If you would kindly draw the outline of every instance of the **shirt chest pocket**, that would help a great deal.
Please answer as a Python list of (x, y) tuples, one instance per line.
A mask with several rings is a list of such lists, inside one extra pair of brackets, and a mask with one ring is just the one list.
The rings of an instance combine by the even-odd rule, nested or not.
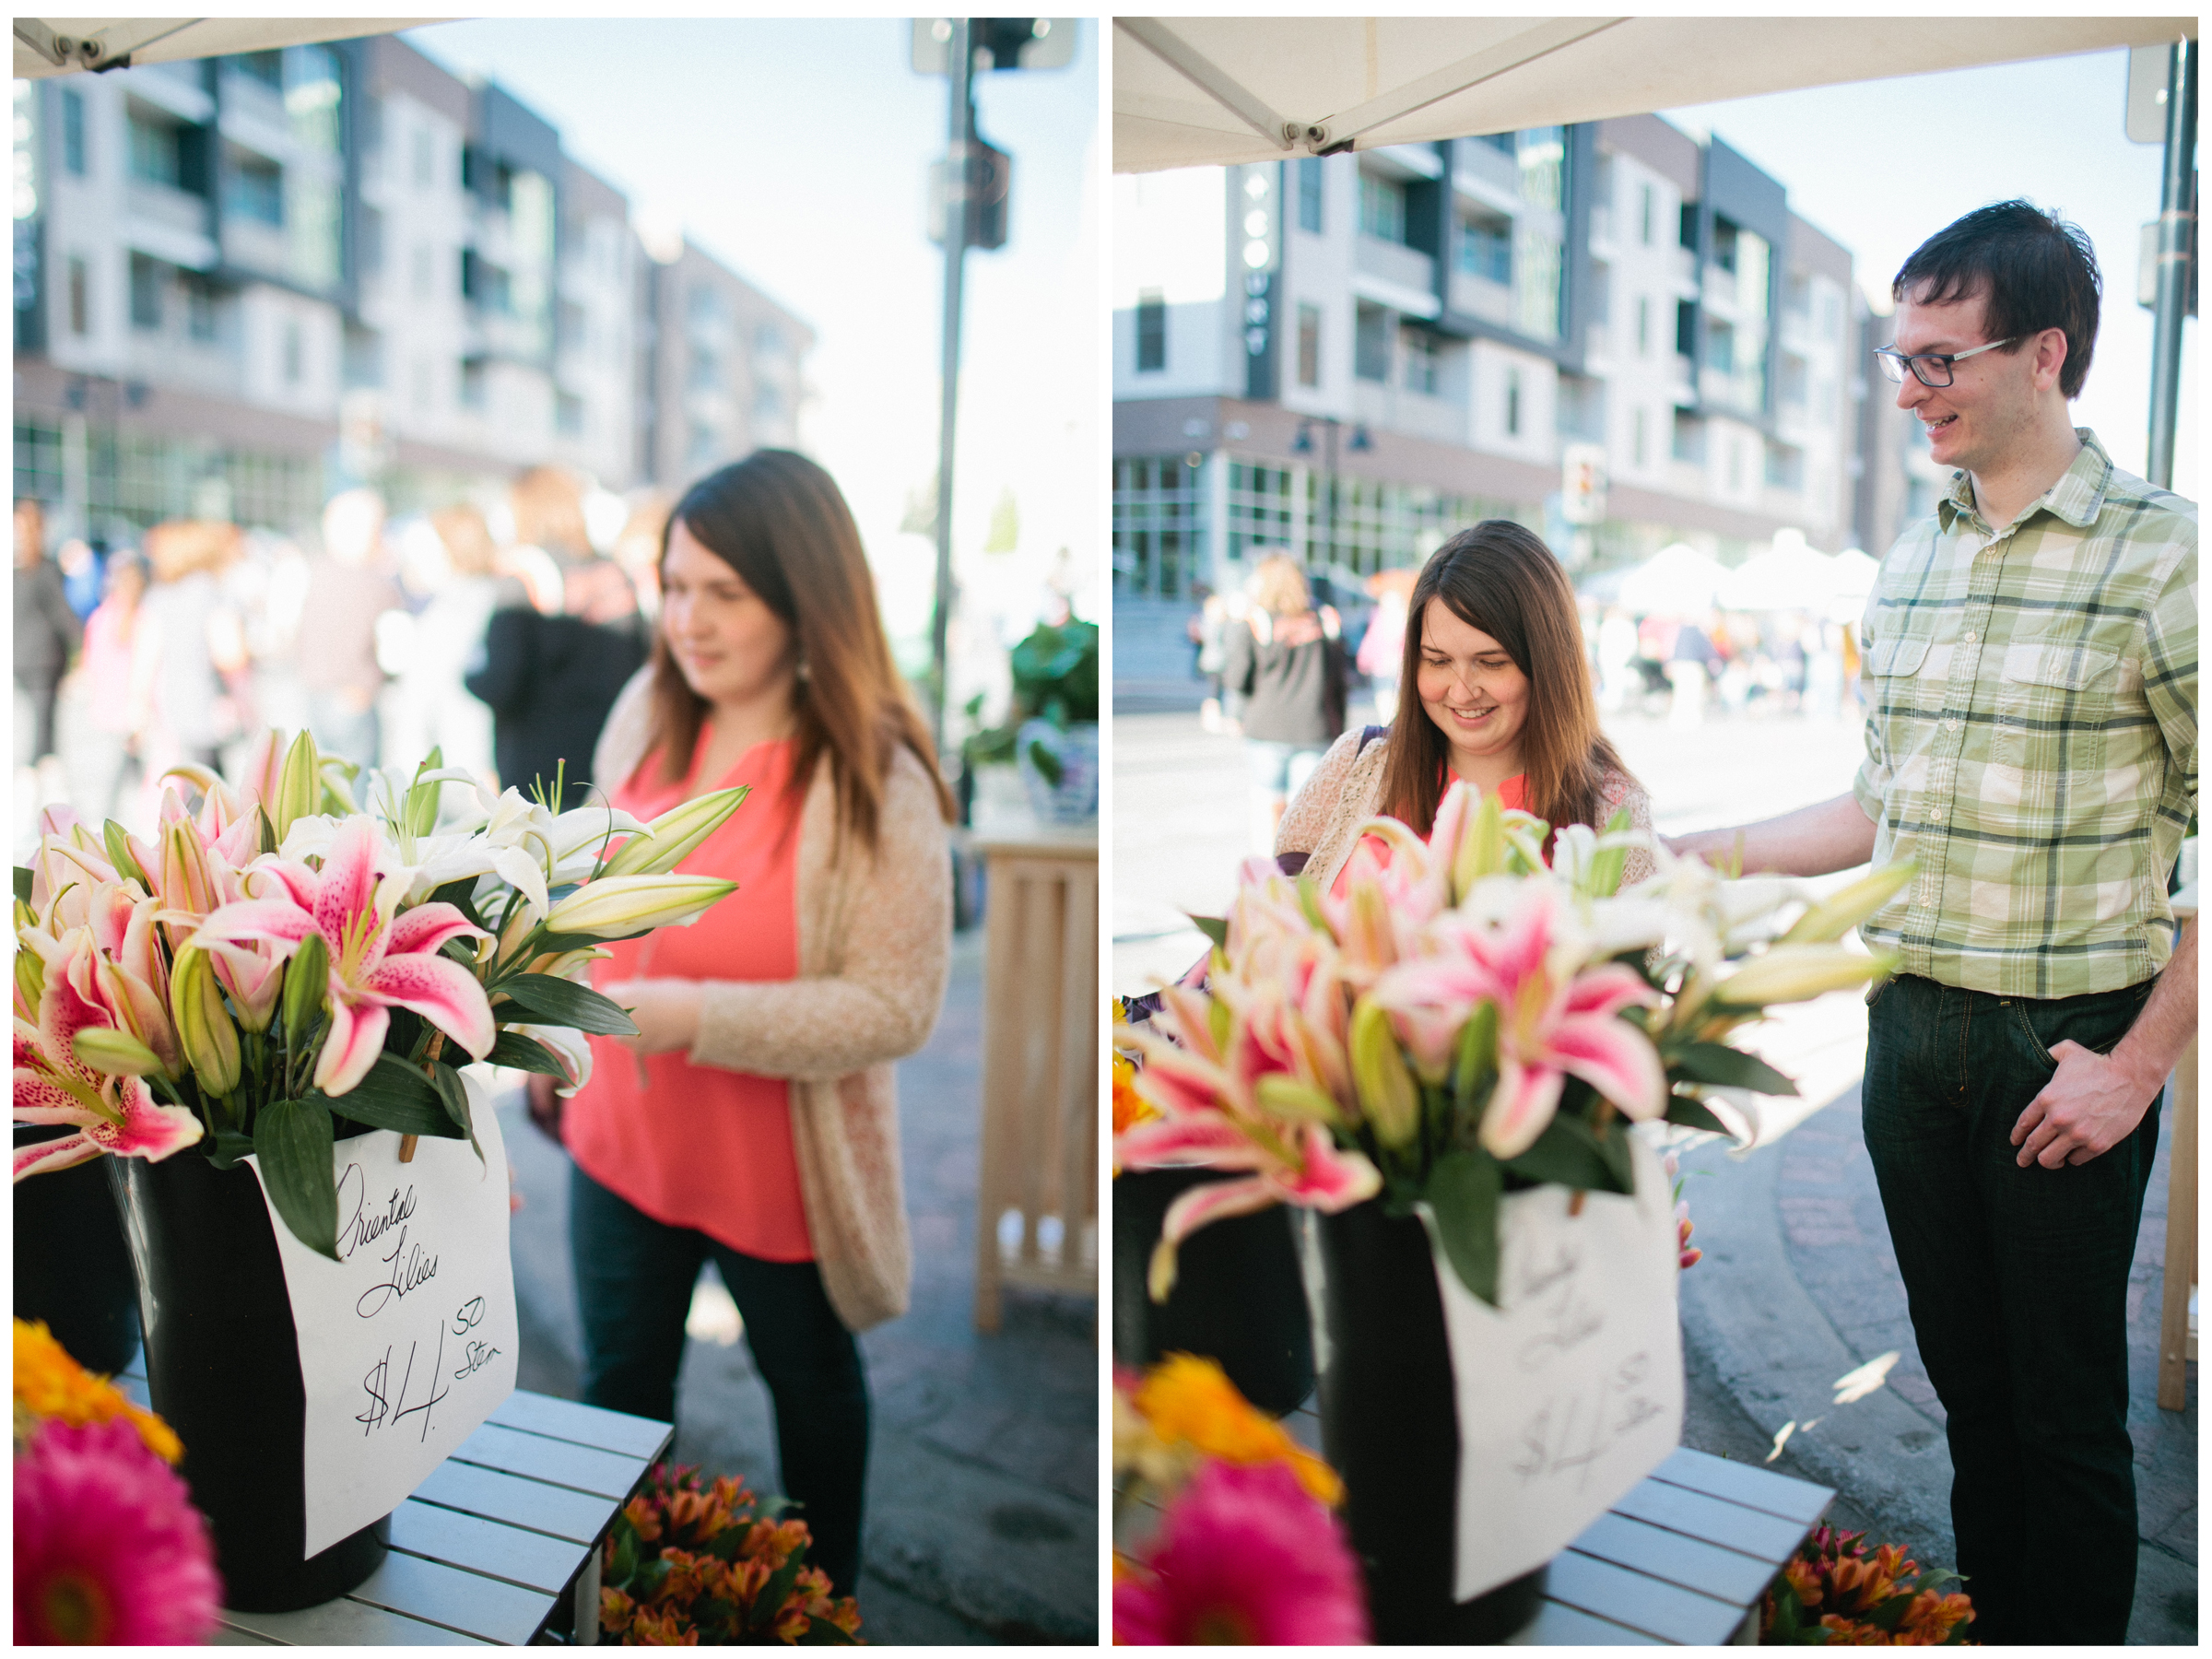
[(2075, 644), (2024, 641), (2008, 647), (2000, 663), (1990, 758), (1996, 764), (2049, 771), (2097, 770), (2101, 768), (2105, 729), (2112, 712), (2122, 666), (2117, 654)]

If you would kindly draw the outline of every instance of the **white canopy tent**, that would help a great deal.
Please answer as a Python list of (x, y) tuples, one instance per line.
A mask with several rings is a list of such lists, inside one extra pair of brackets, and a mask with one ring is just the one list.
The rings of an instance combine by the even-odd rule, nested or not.
[(445, 19), (384, 19), (245, 18), (194, 18), (75, 19), (15, 18), (14, 21), (14, 77), (27, 79), (85, 71), (269, 50), (285, 46), (392, 32)]
[(1716, 593), (1728, 572), (1717, 561), (1684, 542), (1668, 545), (1622, 578), (1618, 601), (1632, 614), (1682, 617), (1699, 616), (1712, 607)]
[(1771, 546), (1724, 574), (1716, 591), (1716, 602), (1721, 609), (1746, 612), (1789, 610), (1825, 611), (1834, 591), (1834, 560), (1808, 546), (1801, 532), (1787, 529), (1778, 532)]
[(2194, 18), (1966, 17), (1319, 18), (1115, 18), (1113, 169), (1128, 172), (1258, 161), (1583, 122), (1803, 88), (2196, 38)]

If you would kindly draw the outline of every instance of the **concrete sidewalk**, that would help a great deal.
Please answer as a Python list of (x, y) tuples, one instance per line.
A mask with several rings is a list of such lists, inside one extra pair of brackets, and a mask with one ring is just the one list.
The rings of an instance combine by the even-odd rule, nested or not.
[[(982, 953), (981, 930), (956, 937), (947, 1006), (928, 1046), (899, 1065), (904, 1168), (917, 1270), (910, 1312), (862, 1336), (874, 1411), (860, 1603), (865, 1641), (881, 1643), (1088, 1643), (1097, 1640), (1099, 1596), (1099, 1352), (1090, 1301), (1008, 1291), (1002, 1333), (980, 1336), (971, 1324), (980, 1111)], [(523, 1330), (520, 1385), (565, 1397), (575, 1396), (581, 1347), (567, 1235), (567, 1157), (527, 1124), (517, 1095), (501, 1102), (501, 1122), (526, 1205), (514, 1218), (513, 1254)], [(678, 1384), (677, 1460), (743, 1476), (756, 1490), (775, 1491), (776, 1461), (768, 1398), (745, 1347), (699, 1338), (699, 1308)], [(701, 1308), (720, 1288), (710, 1266)]]

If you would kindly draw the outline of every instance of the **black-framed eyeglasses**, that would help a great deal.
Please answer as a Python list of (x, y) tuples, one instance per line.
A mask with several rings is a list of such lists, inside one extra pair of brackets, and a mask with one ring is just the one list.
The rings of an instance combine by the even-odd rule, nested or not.
[(1902, 384), (1907, 364), (1921, 383), (1933, 389), (1946, 388), (1953, 383), (1952, 366), (1958, 361), (2011, 344), (2021, 336), (2015, 336), (1954, 354), (1902, 354), (1892, 348), (1877, 348), (1874, 353), (1889, 382)]

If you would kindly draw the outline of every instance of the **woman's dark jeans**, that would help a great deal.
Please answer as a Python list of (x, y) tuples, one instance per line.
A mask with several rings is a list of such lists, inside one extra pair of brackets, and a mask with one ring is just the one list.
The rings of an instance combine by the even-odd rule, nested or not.
[(773, 1263), (736, 1253), (699, 1231), (661, 1224), (594, 1182), (580, 1167), (572, 1169), (570, 1232), (584, 1334), (584, 1403), (665, 1421), (675, 1418), (675, 1390), (693, 1289), (702, 1261), (711, 1254), (742, 1316), (747, 1341), (773, 1401), (782, 1485), (813, 1532), (808, 1561), (829, 1572), (840, 1594), (856, 1590), (869, 1425), (869, 1398), (858, 1347), (828, 1300), (816, 1263)]
[(2100, 1156), (2078, 1166), (2018, 1168), (2010, 1135), (2020, 1114), (2055, 1071), (2048, 1051), (2063, 1039), (2108, 1053), (2131, 1026), (2152, 989), (2149, 982), (2117, 992), (2047, 1000), (1999, 997), (1902, 975), (1878, 990), (1872, 1007), (1862, 1116), (1922, 1359), (1947, 1412), (1958, 1565), (1977, 1614), (1968, 1637), (1982, 1643), (2122, 1643), (2136, 1579), (2137, 1522), (2127, 1410), (2126, 1293), (2139, 1220), (2157, 1143), (2159, 1110), (2154, 1097), (2136, 1131)]

